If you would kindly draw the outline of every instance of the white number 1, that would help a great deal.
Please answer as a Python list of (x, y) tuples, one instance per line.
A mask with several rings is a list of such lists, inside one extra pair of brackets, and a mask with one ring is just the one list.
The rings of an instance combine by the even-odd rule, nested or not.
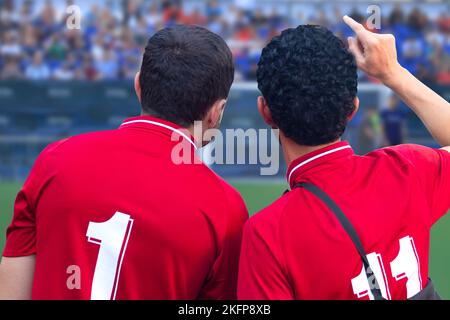
[[(380, 254), (374, 252), (367, 255), (368, 262), (373, 272), (373, 275), (379, 284), (381, 293), (383, 298), (389, 300), (391, 299), (388, 283), (386, 280), (386, 275), (383, 262)], [(363, 264), (360, 274), (356, 277), (351, 280), (354, 293), (359, 298), (366, 296), (368, 296), (370, 300), (374, 299), (373, 295), (369, 287), (374, 284), (372, 279), (368, 279)]]
[[(402, 279), (407, 278), (406, 286), (407, 288), (407, 298), (414, 296), (422, 290), (422, 281), (420, 273), (420, 263), (413, 238), (409, 236), (407, 236), (399, 240), (400, 247), (398, 255), (390, 264), (392, 275), (397, 281)], [(384, 299), (390, 300), (391, 296), (385, 271), (383, 261), (380, 254), (374, 253), (367, 254), (369, 264), (380, 287), (381, 293)], [(351, 280), (354, 294), (359, 298), (366, 296), (372, 301), (374, 298), (370, 290), (370, 286), (374, 283), (369, 284), (369, 280), (374, 280), (367, 278), (363, 265), (363, 267), (359, 275)]]
[(414, 242), (413, 238), (408, 236), (400, 239), (400, 249), (398, 254), (396, 258), (390, 263), (391, 267), (392, 274), (397, 281), (402, 279), (407, 278), (406, 286), (407, 288), (407, 299), (413, 296), (422, 290), (422, 281), (420, 273), (420, 263), (419, 259)]
[(119, 278), (123, 259), (126, 249), (134, 220), (128, 215), (117, 211), (109, 220), (99, 223), (93, 222), (89, 222), (88, 229), (86, 235), (89, 242), (96, 244), (100, 246), (91, 289), (91, 300), (114, 300), (116, 296)]

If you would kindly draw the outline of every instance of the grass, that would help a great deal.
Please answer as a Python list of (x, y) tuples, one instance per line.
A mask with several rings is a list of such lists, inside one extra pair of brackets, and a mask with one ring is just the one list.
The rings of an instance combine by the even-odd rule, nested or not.
[(284, 190), (287, 188), (287, 184), (279, 183), (259, 183), (255, 182), (249, 183), (236, 182), (232, 182), (232, 184), (241, 194), (246, 204), (251, 216), (273, 202), (279, 197), (283, 194)]
[(14, 201), (18, 191), (20, 189), (21, 185), (17, 183), (0, 183), (0, 249), (2, 253), (5, 241), (5, 235), (6, 229), (9, 224), (11, 220), (13, 209)]
[[(450, 268), (450, 213), (439, 221), (433, 228), (431, 237), (430, 260), (430, 275), (442, 297), (446, 299), (450, 299), (450, 280), (448, 277), (448, 271)], [(281, 195), (286, 187), (284, 183), (246, 183), (236, 182), (232, 183), (241, 193), (249, 209), (251, 215), (263, 208), (274, 201)], [(0, 183), (0, 248), (4, 248), (5, 230), (11, 219), (11, 215), (13, 211), (13, 205), (15, 197), (20, 187), (20, 184), (14, 183)]]

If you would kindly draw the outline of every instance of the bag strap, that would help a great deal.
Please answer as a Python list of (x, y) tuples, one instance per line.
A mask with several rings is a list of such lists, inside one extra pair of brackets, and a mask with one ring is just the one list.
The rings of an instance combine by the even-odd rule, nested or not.
[(346, 216), (336, 203), (322, 190), (318, 187), (310, 183), (303, 182), (298, 184), (293, 187), (301, 187), (311, 192), (323, 202), (334, 214), (337, 218), (344, 229), (351, 239), (355, 246), (363, 262), (365, 272), (368, 280), (374, 278), (374, 286), (369, 286), (375, 300), (383, 300), (382, 294), (376, 278), (371, 268), (367, 258), (366, 254), (359, 237), (353, 226)]

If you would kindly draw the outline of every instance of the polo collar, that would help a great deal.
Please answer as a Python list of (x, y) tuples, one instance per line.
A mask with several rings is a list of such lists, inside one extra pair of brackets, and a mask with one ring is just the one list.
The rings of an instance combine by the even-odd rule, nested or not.
[(350, 145), (345, 141), (341, 142), (338, 142), (323, 148), (314, 151), (300, 157), (295, 160), (289, 165), (286, 176), (288, 184), (292, 187), (295, 183), (297, 179), (303, 172), (312, 167), (314, 167), (320, 164), (328, 161), (332, 159), (346, 156), (355, 154), (354, 153)]
[(178, 134), (181, 137), (188, 142), (197, 150), (194, 137), (184, 128), (174, 123), (154, 117), (150, 116), (139, 116), (125, 119), (119, 128), (119, 129), (126, 128), (134, 127), (141, 128), (147, 128), (162, 132), (170, 136), (174, 133)]

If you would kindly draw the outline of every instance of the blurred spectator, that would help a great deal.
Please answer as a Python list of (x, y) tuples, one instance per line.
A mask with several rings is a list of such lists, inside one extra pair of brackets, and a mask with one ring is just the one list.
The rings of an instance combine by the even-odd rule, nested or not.
[(75, 74), (69, 63), (70, 62), (65, 62), (55, 71), (53, 76), (55, 80), (61, 80), (65, 81), (72, 80), (75, 78)]
[(404, 143), (405, 137), (405, 130), (406, 128), (405, 123), (406, 117), (405, 113), (399, 108), (400, 102), (396, 96), (393, 95), (389, 98), (388, 107), (381, 112), (381, 116), (383, 127), (385, 142), (386, 145), (391, 146), (398, 145)]
[(21, 56), (22, 52), (22, 47), (19, 41), (19, 37), (17, 33), (13, 31), (11, 31), (6, 33), (5, 32), (2, 43), (0, 46), (0, 54), (5, 57), (17, 57)]
[(28, 79), (33, 80), (45, 80), (49, 78), (50, 78), (50, 71), (46, 64), (43, 61), (43, 56), (41, 52), (37, 51), (34, 55), (32, 61), (32, 62), (26, 69), (25, 74)]
[(402, 57), (401, 61), (402, 65), (412, 72), (417, 74), (418, 65), (424, 53), (424, 49), (422, 41), (420, 39), (413, 36), (408, 36), (410, 37), (406, 38), (401, 47)]
[(382, 141), (382, 128), (380, 116), (377, 108), (373, 107), (369, 107), (364, 109), (364, 113), (362, 121), (358, 129), (359, 133), (358, 142), (358, 152), (363, 155), (381, 147)]
[(13, 0), (4, 0), (3, 3), (2, 7), (0, 7), (0, 27), (5, 28), (18, 24), (20, 20), (15, 9), (15, 1)]
[(440, 16), (437, 21), (437, 25), (440, 29), (441, 31), (445, 33), (449, 33), (450, 31), (450, 14), (447, 12), (442, 12)]
[(160, 26), (162, 22), (162, 17), (161, 13), (158, 9), (158, 7), (156, 3), (154, 3), (149, 7), (148, 14), (144, 14), (147, 25), (153, 29), (154, 32), (158, 27), (159, 26)]
[(208, 1), (206, 9), (206, 16), (210, 19), (214, 19), (220, 17), (222, 14), (222, 10), (217, 0), (212, 0)]
[(99, 77), (102, 79), (109, 80), (116, 79), (118, 76), (118, 66), (116, 58), (114, 53), (110, 50), (104, 50), (101, 59), (99, 59), (96, 63), (96, 69), (97, 69), (99, 73)]
[(424, 31), (428, 23), (426, 15), (418, 8), (417, 7), (413, 9), (409, 15), (408, 20), (408, 24), (410, 28), (414, 31), (420, 32)]
[(395, 27), (403, 25), (405, 20), (403, 10), (402, 10), (400, 5), (398, 3), (391, 12), (389, 16), (388, 21), (391, 27)]
[(5, 80), (13, 80), (22, 79), (23, 75), (18, 63), (18, 61), (14, 58), (7, 58), (5, 63), (3, 67), (0, 71), (0, 79)]
[(64, 62), (54, 71), (53, 76), (54, 79), (57, 80), (67, 81), (72, 80), (75, 78), (75, 70), (77, 66), (76, 63), (74, 55), (69, 55), (68, 59)]
[(429, 64), (425, 64), (422, 62), (421, 62), (417, 64), (416, 76), (423, 82), (428, 83), (434, 80), (432, 68)]
[[(253, 0), (217, 0), (195, 1), (169, 0), (152, 1), (138, 0), (124, 0), (118, 1), (102, 0), (94, 2), (90, 7), (84, 7), (88, 1), (24, 0), (0, 0), (0, 74), (18, 77), (27, 69), (36, 52), (41, 50), (43, 70), (47, 67), (55, 79), (68, 79), (73, 78), (89, 80), (129, 78), (138, 70), (142, 51), (149, 36), (164, 27), (182, 23), (201, 25), (221, 35), (228, 42), (237, 61), (237, 79), (254, 79), (256, 64), (262, 47), (274, 36), (287, 27), (293, 27), (301, 23), (312, 23), (323, 24), (344, 39), (352, 33), (342, 22), (342, 15), (348, 13), (363, 24), (367, 13), (356, 1), (350, 12), (344, 12), (339, 3), (327, 3), (315, 4), (306, 2), (283, 4), (274, 0), (263, 4)], [(392, 9), (382, 10), (382, 32), (393, 32), (397, 38), (399, 59), (405, 67), (422, 79), (438, 79), (439, 83), (448, 84), (448, 60), (450, 56), (450, 13), (445, 9), (430, 17), (424, 11), (433, 4), (423, 4), (408, 9), (396, 3)], [(65, 7), (74, 3), (83, 6), (82, 30), (67, 30), (65, 22), (66, 16)], [(375, 81), (364, 74), (360, 72), (360, 81)]]
[(450, 85), (450, 62), (447, 58), (447, 60), (442, 66), (442, 67), (437, 74), (436, 79), (437, 83), (441, 84), (442, 85)]
[(200, 9), (196, 8), (187, 19), (187, 23), (195, 25), (204, 25), (207, 23), (207, 19), (206, 16), (204, 16)]
[(86, 80), (91, 81), (97, 80), (100, 78), (97, 69), (95, 68), (93, 60), (91, 56), (87, 55), (83, 58), (82, 71), (81, 75), (78, 75), (78, 78), (82, 80)]

